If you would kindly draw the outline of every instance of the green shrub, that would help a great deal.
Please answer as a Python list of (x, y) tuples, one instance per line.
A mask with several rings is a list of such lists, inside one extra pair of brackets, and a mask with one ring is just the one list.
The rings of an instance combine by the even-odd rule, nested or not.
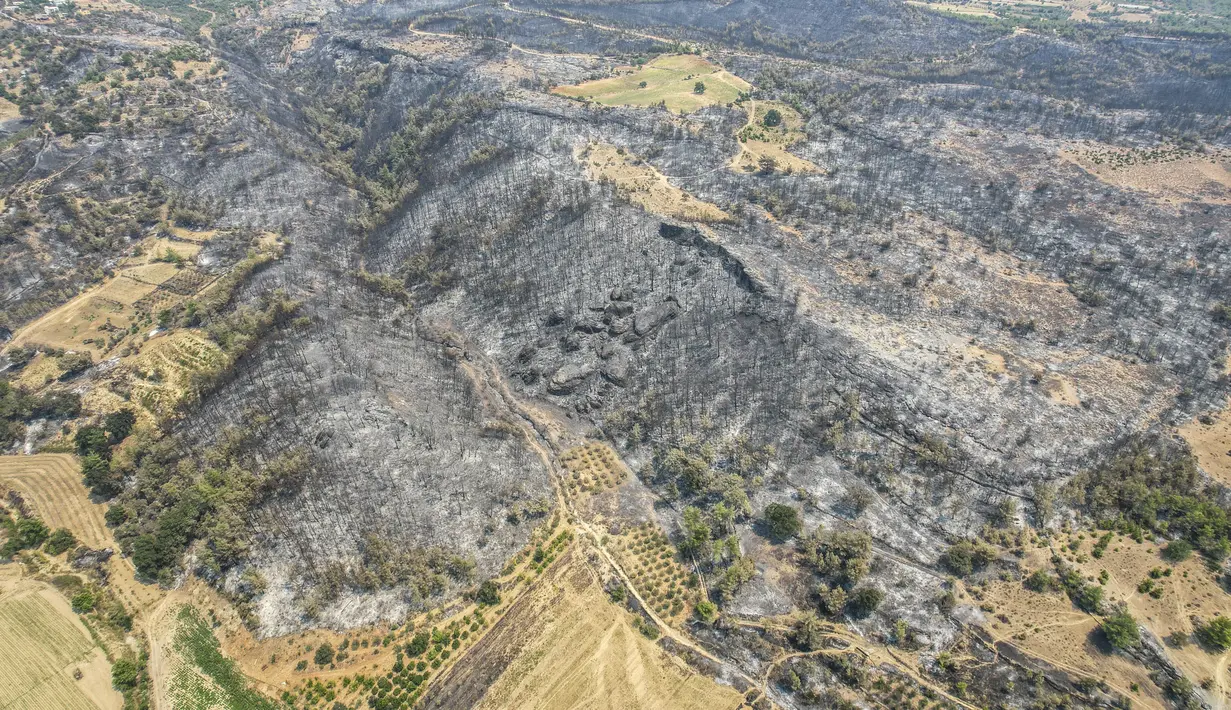
[(93, 365), (92, 356), (87, 352), (74, 352), (62, 355), (57, 358), (57, 363), (64, 372), (61, 376), (61, 379), (67, 379), (87, 370)]
[(10, 558), (21, 550), (38, 548), (49, 538), (49, 531), (42, 521), (36, 518), (20, 518), (11, 528), (9, 538), (0, 549), (0, 558)]
[(493, 606), (499, 604), (501, 600), (500, 593), (500, 589), (498, 583), (493, 580), (487, 580), (481, 584), (476, 595), (476, 601), (482, 605)]
[(1181, 539), (1169, 542), (1161, 551), (1161, 556), (1166, 560), (1173, 563), (1178, 563), (1182, 562), (1190, 557), (1194, 547), (1186, 541)]
[(326, 642), (318, 647), (314, 654), (314, 661), (317, 665), (322, 666), (328, 665), (333, 662), (335, 655), (332, 645)]
[(92, 426), (87, 426), (79, 429), (74, 436), (74, 442), (78, 455), (84, 457), (95, 454), (104, 459), (110, 459), (110, 443), (106, 432), (102, 427)]
[(136, 417), (131, 409), (122, 409), (106, 416), (103, 427), (109, 437), (111, 443), (116, 444), (124, 440), (131, 432), (136, 422)]
[(852, 592), (847, 603), (847, 611), (856, 618), (864, 618), (875, 611), (883, 601), (885, 593), (874, 587), (862, 587)]
[(1074, 603), (1081, 609), (1089, 613), (1096, 614), (1100, 613), (1102, 608), (1103, 594), (1103, 589), (1100, 585), (1091, 584), (1081, 587), (1073, 597)]
[(71, 604), (74, 611), (80, 614), (86, 614), (93, 610), (97, 600), (94, 594), (88, 590), (83, 590), (75, 594), (71, 599)]
[(429, 633), (425, 631), (419, 631), (405, 647), (407, 655), (414, 656), (418, 656), (424, 653), (428, 649), (431, 639)]
[(1200, 625), (1195, 633), (1202, 643), (1222, 651), (1231, 650), (1231, 617), (1221, 616), (1216, 616), (1207, 624)]
[(764, 522), (771, 536), (779, 540), (786, 540), (799, 534), (802, 529), (802, 522), (798, 513), (792, 506), (775, 503), (771, 503), (764, 510), (763, 517)]
[(50, 555), (57, 555), (62, 553), (73, 547), (76, 543), (76, 540), (72, 533), (66, 529), (60, 528), (51, 533), (44, 546), (44, 550)]
[(97, 453), (90, 453), (83, 458), (81, 464), (84, 484), (91, 489), (92, 493), (107, 498), (113, 497), (119, 493), (121, 488), (121, 478), (114, 474), (111, 468), (109, 459)]
[(130, 658), (125, 657), (116, 660), (112, 667), (112, 682), (114, 687), (122, 692), (134, 688), (137, 684), (140, 675), (141, 669), (137, 662)]
[(1140, 632), (1137, 624), (1131, 615), (1125, 611), (1121, 610), (1105, 618), (1101, 625), (1101, 629), (1108, 642), (1115, 648), (1123, 650), (1135, 647), (1140, 643)]
[(105, 521), (107, 525), (114, 527), (121, 525), (129, 519), (130, 515), (128, 509), (122, 506), (116, 505), (110, 505), (104, 516)]
[(1041, 593), (1058, 590), (1060, 586), (1059, 581), (1052, 575), (1045, 570), (1039, 569), (1031, 573), (1023, 582), (1023, 586), (1028, 589), (1035, 592)]
[(995, 559), (995, 550), (985, 543), (962, 540), (950, 547), (940, 558), (941, 565), (957, 577), (965, 577), (977, 570), (982, 569)]

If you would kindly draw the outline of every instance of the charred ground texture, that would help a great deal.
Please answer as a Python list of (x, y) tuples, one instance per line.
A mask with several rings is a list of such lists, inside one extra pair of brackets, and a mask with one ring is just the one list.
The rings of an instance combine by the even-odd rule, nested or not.
[[(664, 3), (279, 5), (213, 29), (211, 40), (162, 27), (164, 37), (225, 66), (225, 82), (168, 85), (211, 107), (148, 133), (105, 122), (69, 142), (17, 121), (2, 173), (10, 190), (4, 247), (7, 329), (29, 318), (24, 305), (62, 300), (157, 218), (94, 241), (89, 256), (52, 228), (66, 192), (105, 201), (136, 194), (151, 211), (170, 200), (207, 214), (208, 227), (276, 230), (292, 243), (284, 257), (255, 275), (237, 295), (242, 303), (279, 288), (300, 304), (301, 324), (265, 339), (171, 429), (188, 450), (213, 445), (225, 427), (259, 419), (258, 457), (305, 447), (313, 466), (301, 484), (267, 501), (248, 521), (257, 544), (238, 569), (256, 569), (270, 584), (256, 609), (267, 634), (316, 623), (344, 626), (396, 617), (430, 601), (344, 570), (384, 544), (456, 555), (477, 565), (451, 576), (441, 596), (497, 572), (555, 500), (547, 468), (502, 391), (565, 413), (570, 426), (611, 442), (659, 501), (658, 518), (675, 534), (685, 506), (748, 499), (729, 529), (759, 573), (721, 593), (728, 609), (756, 617), (813, 605), (814, 582), (752, 516), (774, 502), (800, 507), (805, 529), (862, 526), (883, 555), (871, 574), (888, 594), (883, 613), (855, 623), (884, 634), (890, 616), (907, 617), (927, 644), (952, 642), (953, 626), (928, 606), (942, 590), (935, 557), (950, 540), (976, 532), (1004, 499), (1019, 499), (1041, 527), (1047, 490), (1133, 431), (1183, 421), (1226, 400), (1229, 185), (1199, 194), (1160, 188), (1159, 180), (1099, 177), (1082, 158), (1112, 145), (1144, 155), (1159, 145), (1177, 146), (1185, 165), (1227, 160), (1230, 44), (1220, 38), (1148, 39), (1105, 31), (1052, 34), (971, 24), (895, 3)], [(698, 49), (757, 88), (750, 101), (781, 101), (801, 113), (807, 138), (790, 149), (820, 168), (807, 174), (729, 169), (746, 116), (744, 102), (680, 114), (567, 100), (545, 89), (605, 75), (613, 65), (680, 47)], [(612, 183), (587, 180), (585, 146), (609, 143), (729, 218), (701, 225), (644, 210)], [(75, 86), (88, 66), (121, 66), (124, 38), (89, 40), (48, 85)], [(50, 255), (33, 267), (20, 254), (38, 247)], [(146, 20), (119, 14), (116, 35)], [(705, 463), (681, 468), (671, 449)], [(43, 179), (39, 201), (21, 191)]]

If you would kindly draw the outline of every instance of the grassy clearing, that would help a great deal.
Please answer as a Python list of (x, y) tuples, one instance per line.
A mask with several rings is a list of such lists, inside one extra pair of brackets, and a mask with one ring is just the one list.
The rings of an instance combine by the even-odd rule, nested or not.
[[(1058, 534), (1050, 539), (1050, 546), (1029, 550), (1023, 557), (1023, 569), (1054, 572), (1051, 556), (1056, 553), (1067, 565), (1079, 571), (1087, 584), (1096, 585), (1103, 593), (1103, 614), (1122, 604), (1136, 621), (1166, 643), (1167, 656), (1195, 683), (1210, 679), (1209, 693), (1221, 703), (1231, 699), (1222, 678), (1225, 656), (1201, 647), (1193, 638), (1197, 625), (1219, 615), (1231, 615), (1231, 604), (1217, 577), (1196, 554), (1179, 563), (1167, 562), (1161, 555), (1162, 544), (1144, 538), (1140, 543), (1129, 536), (1089, 530)], [(1098, 617), (1079, 610), (1060, 589), (1039, 592), (1027, 589), (1021, 581), (1007, 580), (967, 590), (985, 615), (984, 626), (994, 637), (1008, 641), (1045, 661), (1085, 676), (1106, 680), (1120, 692), (1134, 699), (1134, 707), (1165, 708), (1164, 692), (1150, 679), (1148, 669), (1128, 657), (1109, 653), (1098, 629)]]
[[(762, 161), (771, 160), (772, 170), (790, 173), (815, 173), (821, 171), (816, 165), (788, 152), (787, 148), (805, 139), (802, 116), (792, 108), (779, 102), (756, 101), (747, 103), (749, 115), (748, 123), (736, 134), (742, 147), (731, 163), (731, 169), (739, 171), (752, 172), (766, 168)], [(767, 120), (772, 112), (776, 113), (776, 120)]]
[[(92, 661), (99, 653), (86, 630), (66, 603), (49, 588), (23, 585), (21, 589), (12, 591), (0, 598), (0, 707), (15, 710), (93, 710), (118, 707), (118, 694), (110, 690), (109, 683), (100, 688), (95, 676), (104, 671), (109, 679), (109, 666), (104, 667)], [(82, 678), (76, 681), (72, 674), (73, 667), (81, 670)], [(91, 673), (87, 682), (86, 670)]]
[[(678, 113), (689, 113), (709, 105), (733, 103), (742, 93), (752, 89), (749, 83), (696, 55), (662, 55), (638, 68), (626, 68), (621, 75), (570, 86), (556, 87), (553, 92), (565, 96), (591, 100), (604, 105), (640, 106), (645, 107), (664, 104), (668, 110)], [(696, 93), (696, 82), (702, 82), (705, 87), (704, 93)]]
[(1225, 485), (1231, 485), (1231, 458), (1228, 454), (1231, 450), (1231, 408), (1226, 408), (1214, 414), (1204, 414), (1194, 419), (1178, 430), (1178, 434), (1189, 444), (1202, 469), (1216, 480)]
[(596, 143), (585, 147), (575, 156), (585, 167), (588, 176), (593, 180), (612, 183), (616, 186), (618, 194), (649, 212), (688, 221), (708, 223), (728, 221), (732, 218), (715, 205), (695, 198), (688, 193), (673, 185), (653, 167), (621, 148), (606, 143)]

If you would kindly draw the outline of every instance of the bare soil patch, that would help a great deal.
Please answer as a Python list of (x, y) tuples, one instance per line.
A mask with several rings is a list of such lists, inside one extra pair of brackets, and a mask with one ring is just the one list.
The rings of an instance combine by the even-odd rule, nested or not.
[(1201, 415), (1179, 429), (1178, 433), (1190, 446), (1202, 469), (1213, 478), (1226, 485), (1231, 485), (1231, 414), (1231, 410), (1225, 408), (1214, 414)]
[(1136, 190), (1149, 194), (1159, 201), (1176, 203), (1195, 202), (1218, 204), (1231, 204), (1231, 172), (1226, 168), (1231, 162), (1231, 152), (1224, 149), (1213, 149), (1208, 152), (1199, 152), (1172, 146), (1133, 149), (1084, 143), (1072, 146), (1060, 151), (1060, 157), (1077, 165), (1098, 179), (1114, 186)]
[(688, 221), (701, 222), (720, 222), (729, 220), (731, 216), (715, 205), (695, 198), (688, 193), (673, 185), (653, 167), (621, 148), (606, 143), (596, 143), (585, 147), (576, 154), (577, 159), (584, 164), (588, 176), (593, 180), (612, 183), (616, 186), (618, 194), (649, 212)]

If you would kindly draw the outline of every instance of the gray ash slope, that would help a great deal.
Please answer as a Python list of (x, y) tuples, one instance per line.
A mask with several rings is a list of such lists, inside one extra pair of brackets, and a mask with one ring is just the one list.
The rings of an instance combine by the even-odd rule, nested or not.
[[(1066, 141), (1094, 140), (1144, 146), (1168, 141), (1227, 148), (1226, 43), (1198, 38), (1165, 50), (1145, 41), (1004, 36), (894, 3), (776, 3), (753, 33), (751, 4), (667, 3), (533, 5), (634, 28), (636, 36), (526, 13), (534, 8), (433, 3), (287, 8), (215, 32), (216, 51), (231, 65), (222, 135), (245, 135), (249, 150), (178, 154), (173, 143), (115, 138), (100, 149), (130, 165), (147, 165), (219, 206), (219, 225), (280, 228), (295, 245), (245, 288), (247, 299), (279, 287), (301, 302), (311, 325), (263, 343), (178, 432), (197, 445), (261, 412), (264, 454), (308, 445), (314, 471), (301, 489), (284, 493), (257, 516), (258, 550), (248, 562), (272, 582), (259, 610), (267, 634), (319, 623), (349, 626), (397, 616), (419, 601), (390, 590), (342, 595), (309, 618), (302, 608), (329, 560), (354, 559), (371, 534), (419, 547), (443, 546), (477, 561), (479, 576), (494, 574), (526, 539), (536, 519), (517, 514), (552, 496), (547, 471), (535, 452), (500, 423), (512, 415), (473, 375), (492, 364), (520, 399), (545, 401), (610, 439), (635, 467), (689, 435), (775, 449), (748, 487), (754, 510), (807, 493), (819, 502), (804, 512), (809, 527), (843, 525), (842, 492), (866, 484), (878, 493), (864, 520), (881, 550), (926, 569), (946, 541), (973, 531), (1003, 497), (1029, 499), (1036, 484), (1064, 479), (1122, 436), (1161, 421), (1179, 421), (1225, 397), (1226, 328), (1209, 313), (1214, 301), (1228, 301), (1227, 205), (1163, 201), (1102, 183), (1057, 155)], [(649, 35), (708, 43), (715, 59), (758, 86), (758, 98), (790, 101), (805, 110), (808, 140), (792, 149), (826, 169), (815, 175), (751, 175), (726, 170), (743, 112), (714, 106), (682, 119), (661, 111), (587, 106), (548, 94), (544, 87), (584, 79), (615, 63), (566, 53), (641, 53), (670, 48)], [(737, 214), (733, 222), (702, 227), (646, 213), (586, 177), (573, 152), (592, 140), (614, 144), (646, 160), (685, 191)], [(889, 596), (886, 615), (915, 608), (911, 623), (941, 638), (948, 624), (919, 610), (940, 582), (905, 562), (877, 570)], [(767, 613), (806, 601), (802, 581), (774, 585), (758, 577), (731, 603), (735, 609)], [(393, 277), (407, 297), (384, 296), (361, 283), (359, 272)], [(310, 47), (291, 51), (305, 11), (323, 14)], [(405, 31), (411, 20), (426, 31), (473, 35), (435, 43)], [(747, 519), (739, 525), (747, 549), (771, 554)], [(690, 494), (658, 511), (669, 530)], [(672, 486), (649, 466), (643, 480), (660, 495)], [(376, 190), (388, 165), (400, 166), (385, 193)], [(942, 62), (907, 62), (921, 45)]]
[[(317, 441), (318, 469), (305, 489), (274, 508), (288, 529), (267, 529), (270, 544), (254, 563), (265, 571), (310, 569), (310, 557), (352, 554), (369, 525), (420, 545), (447, 540), (492, 573), (525, 533), (501, 536), (503, 505), (547, 492), (546, 471), (517, 443), (483, 436), (484, 416), (441, 345), (420, 335), (445, 332), (464, 357), (494, 363), (520, 397), (551, 402), (609, 435), (633, 463), (648, 461), (653, 448), (704, 430), (776, 448), (752, 507), (810, 492), (822, 501), (806, 522), (833, 526), (843, 490), (865, 482), (879, 493), (866, 521), (881, 547), (928, 565), (946, 540), (979, 528), (985, 512), (1006, 495), (1029, 499), (1034, 484), (1062, 479), (1124, 434), (1218, 401), (1226, 334), (1208, 310), (1226, 292), (1222, 205), (1167, 205), (1103, 184), (1053, 155), (1063, 140), (1117, 140), (1144, 144), (1180, 135), (1225, 145), (1226, 120), (1176, 102), (1166, 109), (1071, 104), (1072, 85), (1127, 80), (1122, 73), (1089, 78), (1081, 66), (1045, 90), (903, 77), (887, 55), (881, 71), (769, 54), (727, 57), (728, 66), (760, 86), (763, 97), (796, 100), (809, 111), (808, 140), (796, 150), (826, 168), (827, 174), (759, 176), (726, 171), (740, 112), (716, 106), (681, 121), (663, 111), (588, 107), (543, 93), (542, 86), (583, 79), (596, 68), (593, 59), (535, 56), (511, 46), (585, 52), (595, 30), (513, 13), (485, 39), (457, 40), (445, 56), (417, 51), (397, 29), (414, 11), (382, 5), (329, 14), (319, 40), (274, 69), (278, 38), (235, 28), (219, 42), (260, 84), (292, 88), (269, 112), (281, 131), (316, 152), (320, 135), (302, 126), (312, 101), (377, 72), (353, 116), (362, 116), (350, 156), (360, 172), (380, 163), (404, 111), (431, 105), (458, 112), (458, 97), (486, 97), (484, 104), (422, 145), (412, 190), (378, 222), (292, 229), (293, 253), (252, 288), (283, 287), (302, 300), (314, 323), (306, 335), (265, 345), (205, 408), (221, 420), (261, 401), (272, 418), (270, 444)], [(701, 228), (646, 213), (585, 177), (572, 152), (594, 139), (625, 147), (701, 200), (743, 207), (737, 222)], [(415, 305), (413, 310), (354, 285), (355, 268), (401, 279)], [(1060, 41), (1012, 37), (962, 57), (994, 77), (1020, 58), (1003, 43)], [(799, 588), (770, 589), (758, 579), (738, 604), (755, 611), (799, 600)], [(838, 447), (824, 435), (854, 392), (861, 409)], [(921, 590), (890, 586), (891, 609), (938, 585), (927, 577)], [(478, 10), (462, 10), (423, 27), (448, 33)], [(660, 33), (681, 16), (664, 13), (642, 23)], [(550, 43), (523, 31), (526, 22), (553, 26)], [(492, 67), (508, 58), (529, 70), (513, 78)], [(270, 629), (286, 628), (285, 611), (266, 604)], [(442, 421), (438, 407), (453, 391), (459, 398)], [(791, 229), (755, 205), (771, 203)], [(430, 452), (433, 438), (461, 458)], [(291, 182), (284, 194), (297, 196), (310, 183)], [(618, 7), (625, 23), (645, 8)], [(1169, 82), (1187, 70), (1160, 67)], [(979, 352), (1002, 364), (990, 373)], [(943, 622), (919, 622), (943, 636)], [(661, 493), (668, 481), (646, 478)], [(600, 32), (614, 48), (619, 34)]]

